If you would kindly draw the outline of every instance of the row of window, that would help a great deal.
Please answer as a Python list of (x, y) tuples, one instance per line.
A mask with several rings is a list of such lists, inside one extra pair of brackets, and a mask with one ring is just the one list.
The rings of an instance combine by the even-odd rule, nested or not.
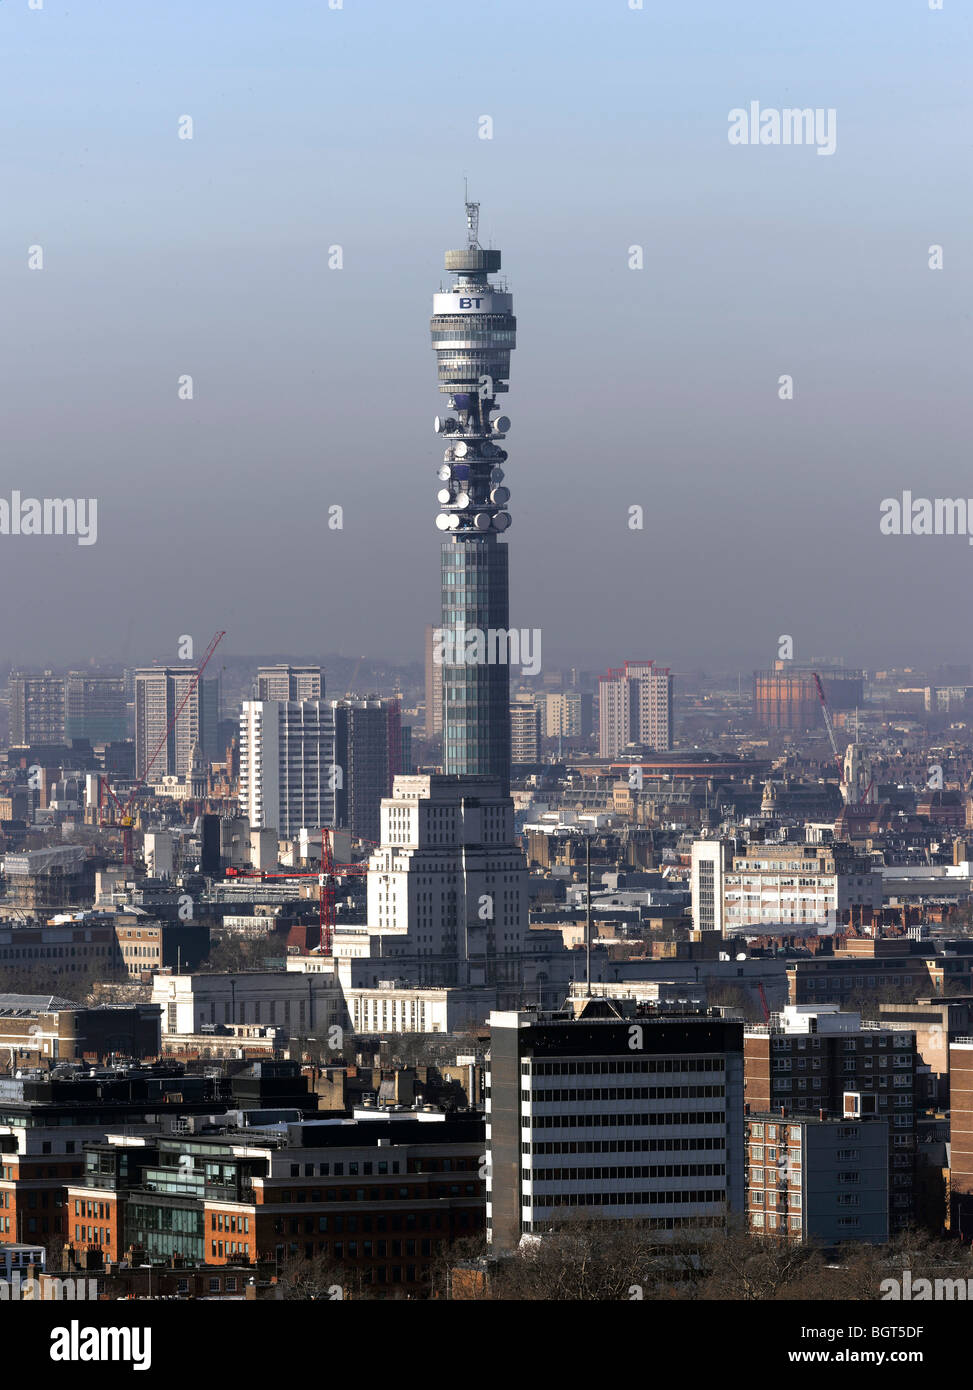
[[(348, 1177), (361, 1175), (368, 1176), (373, 1174), (373, 1161), (351, 1161), (346, 1164), (342, 1162), (336, 1162), (332, 1165), (328, 1162), (318, 1163), (317, 1176), (345, 1176), (346, 1165)], [(389, 1160), (380, 1160), (375, 1168), (378, 1175), (388, 1175), (390, 1171)], [(309, 1163), (303, 1165), (304, 1177), (315, 1177), (314, 1164)], [(290, 1164), (290, 1177), (297, 1177), (301, 1176), (301, 1164)], [(400, 1160), (391, 1160), (391, 1174), (400, 1173)], [(465, 1160), (457, 1160), (457, 1168), (465, 1167)], [(281, 1200), (290, 1200), (289, 1194), (281, 1194)]]
[(725, 1111), (713, 1111), (646, 1112), (627, 1114), (577, 1114), (522, 1117), (522, 1126), (526, 1128), (571, 1128), (653, 1126), (712, 1125), (726, 1125)]
[(585, 1062), (571, 1061), (558, 1062), (538, 1061), (522, 1063), (522, 1074), (537, 1077), (574, 1075), (639, 1074), (649, 1073), (714, 1072), (722, 1073), (725, 1069), (724, 1058), (684, 1057), (686, 1058), (636, 1059), (615, 1059)]
[(563, 1168), (522, 1169), (523, 1180), (538, 1182), (612, 1180), (643, 1178), (654, 1179), (669, 1177), (725, 1176), (726, 1165), (722, 1163), (705, 1163), (701, 1164), (683, 1164)]
[[(546, 1207), (612, 1207), (634, 1205), (704, 1204), (725, 1201), (725, 1189), (708, 1190), (678, 1190), (670, 1191), (571, 1193), (537, 1196), (536, 1205)], [(523, 1207), (535, 1205), (528, 1194), (521, 1199)]]
[(521, 1100), (537, 1103), (550, 1103), (596, 1101), (721, 1098), (725, 1095), (725, 1087), (721, 1085), (674, 1085), (670, 1086), (569, 1088), (522, 1091)]
[(709, 1151), (722, 1151), (726, 1148), (724, 1138), (669, 1137), (656, 1139), (630, 1139), (538, 1142), (534, 1144), (523, 1142), (521, 1146), (522, 1153), (539, 1155), (638, 1152)]

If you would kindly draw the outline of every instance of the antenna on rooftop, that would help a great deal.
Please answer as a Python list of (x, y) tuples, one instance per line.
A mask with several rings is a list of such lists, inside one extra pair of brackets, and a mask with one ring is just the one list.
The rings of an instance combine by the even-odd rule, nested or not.
[(479, 249), (478, 235), (479, 213), (480, 204), (476, 202), (471, 202), (468, 197), (468, 180), (464, 178), (464, 196), (468, 233), (468, 248), (473, 249)]

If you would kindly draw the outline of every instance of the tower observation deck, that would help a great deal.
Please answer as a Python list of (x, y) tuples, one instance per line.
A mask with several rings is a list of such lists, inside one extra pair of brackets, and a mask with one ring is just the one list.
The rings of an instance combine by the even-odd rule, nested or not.
[(501, 267), (501, 251), (481, 248), (478, 242), (479, 204), (467, 202), (467, 247), (445, 252), (445, 268), (457, 278), (452, 288), (434, 295), (431, 337), (436, 355), (440, 392), (448, 396), (448, 411), (435, 419), (435, 428), (446, 446), (439, 477), (437, 525), (442, 532), (442, 624), (439, 648), (443, 685), (444, 768), (448, 774), (493, 774), (508, 789), (510, 762), (509, 685), (509, 600), (507, 548), (499, 539), (511, 524), (503, 468), (507, 455), (502, 447), (511, 421), (497, 412), (496, 395), (507, 392), (511, 349), (515, 347), (516, 325), (510, 293), (489, 280)]

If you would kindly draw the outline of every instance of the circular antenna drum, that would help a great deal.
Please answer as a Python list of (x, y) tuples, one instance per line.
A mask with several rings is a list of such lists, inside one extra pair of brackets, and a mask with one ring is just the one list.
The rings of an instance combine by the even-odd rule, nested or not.
[(491, 483), (495, 486), (503, 482), (504, 476), (505, 476), (502, 468), (498, 467), (494, 467), (491, 472)]
[[(499, 486), (492, 489), (490, 495), (490, 499), (492, 503), (503, 507), (510, 499), (510, 491), (505, 487)], [(441, 493), (439, 501), (443, 500)]]
[(511, 521), (511, 517), (509, 513), (505, 512), (498, 512), (493, 519), (493, 527), (497, 530), (502, 532), (509, 528)]
[(492, 523), (490, 514), (486, 512), (479, 512), (475, 515), (474, 522), (475, 529), (482, 532), (487, 531), (491, 528)]
[(500, 434), (504, 434), (508, 432), (511, 426), (510, 418), (504, 415), (500, 415), (492, 423), (491, 427), (494, 432)]
[(451, 501), (451, 492), (445, 488), (440, 490), (437, 495), (437, 499), (440, 504), (445, 506)]
[(458, 441), (454, 447), (453, 453), (457, 458), (461, 458), (465, 457), (468, 451), (468, 445), (463, 441)]
[(437, 472), (438, 479), (444, 482), (449, 480), (452, 474), (452, 471), (447, 463), (441, 466), (440, 466)]
[(460, 524), (460, 517), (454, 513), (450, 513), (447, 518), (447, 528), (451, 530), (456, 530)]
[(441, 530), (445, 530), (449, 528), (451, 518), (448, 514), (441, 512), (436, 516), (436, 525)]
[(467, 509), (470, 505), (470, 498), (468, 493), (464, 492), (459, 492), (455, 498), (455, 507), (462, 509)]
[(443, 420), (437, 415), (434, 420), (434, 430), (437, 434), (442, 432), (443, 426)]

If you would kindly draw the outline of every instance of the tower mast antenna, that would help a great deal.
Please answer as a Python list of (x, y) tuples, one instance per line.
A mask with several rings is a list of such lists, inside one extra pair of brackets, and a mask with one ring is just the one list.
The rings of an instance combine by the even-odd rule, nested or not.
[(480, 204), (476, 202), (471, 202), (468, 197), (468, 180), (464, 179), (464, 196), (468, 233), (468, 249), (479, 249), (478, 234), (479, 212)]

